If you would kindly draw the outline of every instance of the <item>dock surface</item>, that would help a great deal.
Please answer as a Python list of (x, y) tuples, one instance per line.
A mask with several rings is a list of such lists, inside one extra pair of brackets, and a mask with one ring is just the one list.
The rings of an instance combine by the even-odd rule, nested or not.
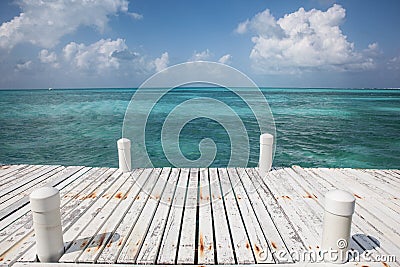
[[(218, 265), (227, 264), (270, 265), (307, 263), (307, 259), (301, 258), (305, 251), (318, 251), (322, 237), (323, 203), (325, 193), (333, 189), (343, 189), (353, 193), (356, 198), (356, 209), (353, 218), (351, 245), (353, 251), (366, 255), (361, 261), (376, 266), (400, 266), (400, 171), (335, 168), (303, 168), (296, 166), (274, 169), (261, 178), (256, 168), (170, 168), (136, 169), (129, 173), (123, 173), (115, 168), (95, 168), (79, 166), (19, 165), (0, 166), (0, 265), (13, 266), (55, 266), (36, 263), (35, 240), (29, 203), (29, 195), (36, 187), (53, 186), (61, 192), (61, 215), (65, 252), (59, 261), (59, 266), (74, 266), (78, 263), (108, 266), (125, 264), (180, 265)], [(351, 262), (352, 267), (360, 263)]]

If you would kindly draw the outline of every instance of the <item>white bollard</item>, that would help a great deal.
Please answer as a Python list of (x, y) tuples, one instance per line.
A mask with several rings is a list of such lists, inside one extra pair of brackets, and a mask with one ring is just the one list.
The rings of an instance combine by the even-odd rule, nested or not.
[(352, 218), (355, 208), (355, 197), (349, 192), (341, 190), (334, 190), (328, 192), (325, 196), (324, 216), (322, 242), (322, 253), (325, 253), (323, 259), (328, 262), (337, 263), (345, 263), (348, 259), (348, 251), (350, 248), (350, 237)]
[(266, 133), (260, 135), (260, 144), (259, 165), (259, 172), (261, 176), (263, 176), (268, 172), (271, 170), (272, 165), (273, 145), (273, 139), (274, 139), (273, 135)]
[(59, 191), (52, 187), (43, 187), (33, 191), (30, 195), (30, 202), (33, 218), (33, 225), (35, 234), (37, 254), (39, 261), (44, 262), (57, 262), (64, 253), (64, 248), (61, 223), (60, 208), (60, 198)]
[(124, 172), (130, 172), (131, 170), (131, 142), (129, 139), (125, 138), (122, 138), (117, 141), (118, 152), (119, 162), (119, 169), (123, 170), (121, 171)]

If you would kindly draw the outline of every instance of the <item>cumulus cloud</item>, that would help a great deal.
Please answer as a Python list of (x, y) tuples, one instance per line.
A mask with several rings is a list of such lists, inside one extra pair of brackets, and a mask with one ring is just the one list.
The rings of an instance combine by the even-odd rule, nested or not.
[(33, 63), (30, 59), (29, 61), (21, 62), (22, 63), (17, 63), (15, 67), (15, 71), (20, 72), (24, 72), (32, 70)]
[[(96, 27), (101, 33), (106, 28), (109, 16), (121, 12), (128, 13), (128, 0), (106, 0), (98, 1), (80, 0), (76, 1), (64, 0), (44, 0), (40, 1), (22, 0), (17, 2), (22, 10), (19, 16), (14, 17), (12, 20), (3, 23), (0, 27), (0, 48), (11, 49), (18, 43), (28, 42), (43, 48), (50, 48), (55, 46), (63, 35), (73, 33), (80, 25)], [(136, 18), (140, 18), (140, 14), (137, 14)]]
[(377, 44), (372, 44), (364, 51), (359, 52), (355, 50), (354, 43), (349, 42), (346, 35), (341, 32), (340, 25), (344, 22), (346, 11), (342, 6), (335, 4), (325, 12), (320, 10), (313, 9), (307, 12), (303, 7), (297, 11), (276, 20), (272, 15), (268, 9), (237, 25), (236, 32), (242, 34), (249, 32), (255, 34), (251, 39), (254, 44), (250, 56), (254, 67), (262, 73), (299, 72), (311, 69), (324, 69), (341, 71), (370, 69), (375, 67), (375, 63), (371, 53), (377, 50)]
[(168, 52), (166, 52), (162, 54), (160, 58), (156, 58), (154, 61), (156, 71), (158, 72), (168, 67), (169, 61), (169, 57)]
[(197, 52), (195, 51), (192, 56), (190, 60), (193, 61), (209, 60), (210, 59), (212, 55), (210, 51), (208, 50), (210, 49), (207, 49), (201, 52)]
[(223, 64), (229, 64), (232, 58), (233, 57), (229, 54), (227, 54), (223, 56), (217, 61)]
[(63, 48), (63, 52), (65, 60), (69, 62), (75, 67), (82, 70), (91, 71), (101, 72), (107, 69), (118, 69), (120, 65), (120, 57), (114, 55), (120, 55), (127, 54), (126, 50), (128, 49), (125, 40), (119, 38), (116, 40), (106, 39), (102, 39), (94, 43), (87, 46), (84, 44), (78, 44), (74, 42), (69, 43)]
[(51, 64), (53, 67), (57, 68), (59, 67), (59, 63), (57, 61), (57, 56), (55, 52), (51, 52), (51, 53), (46, 49), (44, 49), (39, 52), (38, 57), (41, 63)]

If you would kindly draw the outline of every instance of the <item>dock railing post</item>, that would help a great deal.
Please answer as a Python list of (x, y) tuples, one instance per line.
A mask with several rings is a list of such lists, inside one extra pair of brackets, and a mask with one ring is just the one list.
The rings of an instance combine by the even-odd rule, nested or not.
[(260, 135), (260, 144), (259, 165), (259, 172), (261, 176), (263, 176), (268, 172), (271, 170), (272, 165), (273, 145), (273, 139), (274, 139), (273, 135), (266, 133)]
[(122, 138), (117, 141), (118, 152), (119, 162), (119, 169), (123, 172), (130, 172), (131, 170), (131, 142), (129, 139), (125, 138)]
[(344, 263), (348, 261), (348, 251), (350, 248), (350, 238), (352, 218), (355, 208), (355, 197), (349, 192), (341, 190), (334, 190), (328, 192), (325, 197), (323, 229), (322, 242), (322, 253), (326, 254), (322, 257), (325, 261), (335, 263)]
[(30, 202), (33, 218), (33, 226), (35, 234), (36, 242), (37, 256), (40, 262), (57, 262), (64, 253), (64, 247), (61, 223), (60, 208), (60, 198), (59, 191), (52, 187), (44, 187), (37, 189), (30, 194)]

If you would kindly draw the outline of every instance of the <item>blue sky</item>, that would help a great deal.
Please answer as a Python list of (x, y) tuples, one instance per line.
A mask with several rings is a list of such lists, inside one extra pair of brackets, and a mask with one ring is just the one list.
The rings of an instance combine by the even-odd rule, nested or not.
[(319, 0), (298, 1), (294, 0), (213, 0), (196, 1), (180, 0), (157, 1), (151, 0), (106, 0), (100, 1), (76, 0), (17, 0), (19, 1), (0, 1), (0, 88), (48, 88), (113, 87), (136, 87), (153, 74), (171, 65), (196, 60), (218, 61), (230, 65), (245, 73), (261, 87), (375, 87), (379, 88), (400, 87), (400, 5), (399, 0), (355, 0), (341, 1)]

